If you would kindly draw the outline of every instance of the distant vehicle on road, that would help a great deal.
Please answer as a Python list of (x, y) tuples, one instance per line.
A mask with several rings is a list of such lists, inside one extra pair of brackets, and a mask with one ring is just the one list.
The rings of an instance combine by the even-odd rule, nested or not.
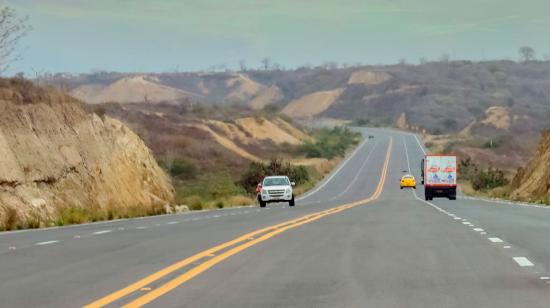
[(433, 200), (433, 197), (446, 197), (452, 200), (456, 200), (457, 180), (457, 158), (453, 155), (430, 155), (425, 156), (421, 163), (421, 169), (422, 183), (425, 187), (425, 200)]
[(261, 207), (265, 207), (267, 203), (278, 202), (288, 202), (290, 206), (295, 206), (295, 200), (293, 192), (293, 186), (295, 186), (295, 183), (290, 181), (290, 179), (286, 176), (268, 176), (263, 179), (262, 183), (259, 184), (260, 191), (258, 194), (258, 200)]
[(373, 139), (375, 137), (373, 135), (369, 135), (368, 137), (369, 139)]
[(416, 181), (415, 177), (409, 174), (403, 176), (402, 177), (400, 181), (400, 188), (402, 189), (406, 187), (411, 187), (415, 189), (416, 189)]

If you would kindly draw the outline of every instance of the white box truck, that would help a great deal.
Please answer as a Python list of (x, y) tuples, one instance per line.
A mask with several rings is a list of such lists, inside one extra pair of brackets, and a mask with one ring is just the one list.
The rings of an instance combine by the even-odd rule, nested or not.
[(436, 155), (430, 154), (425, 156), (421, 163), (422, 184), (424, 184), (425, 192), (425, 200), (431, 200), (435, 197), (446, 197), (452, 200), (456, 200), (457, 180), (457, 157), (454, 155)]

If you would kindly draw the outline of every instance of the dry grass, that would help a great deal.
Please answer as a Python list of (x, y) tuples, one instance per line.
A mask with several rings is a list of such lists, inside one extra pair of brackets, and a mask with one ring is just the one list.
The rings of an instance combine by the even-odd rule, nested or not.
[(158, 215), (165, 214), (165, 209), (164, 204), (156, 203), (149, 206), (132, 206), (128, 207), (112, 206), (102, 209), (95, 207), (78, 207), (68, 206), (58, 209), (54, 219), (47, 224), (60, 226), (86, 223), (125, 218), (132, 218)]
[(2, 218), (2, 225), (0, 225), (0, 229), (9, 231), (12, 230), (17, 230), (20, 225), (20, 223), (17, 211), (15, 208), (10, 207), (6, 209)]
[(240, 195), (236, 196), (233, 196), (227, 199), (230, 206), (242, 206), (251, 205), (256, 203), (256, 200), (253, 198), (247, 196)]

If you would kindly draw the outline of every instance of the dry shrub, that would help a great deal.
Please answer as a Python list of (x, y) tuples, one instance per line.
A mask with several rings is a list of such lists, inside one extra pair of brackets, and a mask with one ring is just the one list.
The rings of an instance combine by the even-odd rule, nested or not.
[(32, 211), (27, 219), (26, 224), (26, 228), (34, 229), (39, 228), (42, 226), (42, 216), (39, 212), (35, 211)]
[(5, 210), (5, 212), (2, 221), (2, 226), (0, 226), (3, 230), (12, 231), (10, 230), (15, 230), (18, 228), (19, 224), (19, 219), (18, 214), (16, 209), (10, 207)]
[(229, 206), (242, 206), (251, 205), (255, 204), (256, 201), (253, 198), (241, 195), (236, 195), (238, 196), (233, 196), (228, 199)]
[(327, 174), (333, 170), (340, 160), (341, 159), (334, 159), (332, 160), (324, 161), (316, 165), (315, 168), (318, 173), (322, 175), (326, 175)]
[[(59, 226), (92, 222), (125, 218), (130, 218), (150, 216), (160, 215), (165, 213), (165, 208), (163, 204), (159, 203), (155, 203), (149, 206), (138, 205), (125, 207), (113, 205), (108, 207), (105, 209), (98, 208), (97, 206), (83, 207), (66, 206), (58, 210), (57, 216), (54, 221), (54, 224)], [(40, 224), (40, 221), (32, 223), (28, 222), (29, 227), (33, 227)]]
[(204, 203), (201, 197), (194, 195), (195, 196), (190, 196), (186, 198), (183, 199), (184, 203), (184, 204), (188, 206), (190, 210), (202, 210), (204, 206)]

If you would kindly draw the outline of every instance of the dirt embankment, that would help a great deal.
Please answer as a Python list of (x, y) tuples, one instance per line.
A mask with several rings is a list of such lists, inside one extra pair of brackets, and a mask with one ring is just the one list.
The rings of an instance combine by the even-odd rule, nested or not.
[(12, 223), (15, 215), (20, 227), (26, 227), (30, 220), (38, 220), (42, 226), (57, 218), (60, 212), (69, 207), (89, 211), (108, 211), (163, 206), (173, 200), (173, 188), (168, 178), (159, 167), (149, 150), (138, 136), (117, 120), (86, 112), (78, 101), (56, 90), (37, 88), (29, 82), (18, 80), (0, 80), (0, 91), (0, 162), (0, 228), (6, 228), (6, 222)]
[(160, 84), (147, 79), (145, 76), (138, 76), (123, 78), (107, 86), (95, 85), (83, 85), (71, 91), (72, 95), (77, 98), (88, 103), (104, 103), (108, 102), (129, 103), (139, 102), (156, 103), (167, 101), (176, 101), (185, 98), (195, 97), (196, 95), (185, 91)]
[(544, 200), (547, 204), (550, 200), (550, 130), (547, 130), (543, 136), (535, 153), (532, 159), (524, 168), (520, 168), (512, 183), (514, 190), (512, 194), (512, 197), (520, 199), (532, 200)]
[(328, 91), (321, 91), (310, 94), (293, 101), (292, 101), (284, 108), (282, 112), (287, 115), (296, 118), (311, 118), (318, 115), (322, 113), (332, 106), (337, 100), (344, 90), (343, 88), (339, 88), (334, 90)]

